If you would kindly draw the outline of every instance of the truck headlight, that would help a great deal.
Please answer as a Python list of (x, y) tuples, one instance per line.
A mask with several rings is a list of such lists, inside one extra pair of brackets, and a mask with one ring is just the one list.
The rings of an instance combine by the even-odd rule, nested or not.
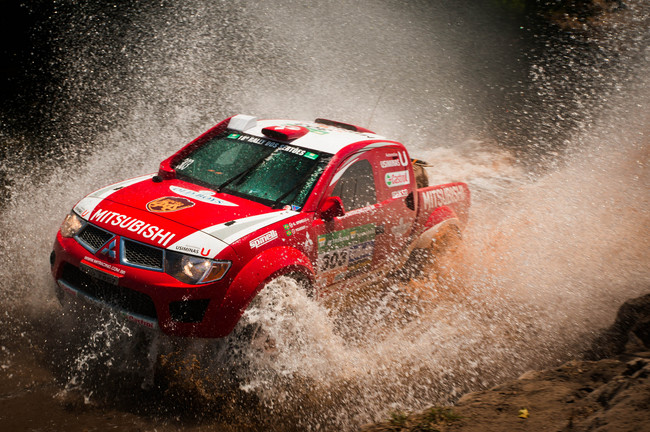
[(218, 281), (224, 277), (231, 265), (231, 261), (217, 261), (169, 251), (165, 252), (165, 272), (182, 282), (189, 284), (200, 284)]
[(74, 237), (83, 227), (85, 223), (76, 213), (72, 212), (67, 215), (60, 228), (61, 235), (67, 238)]

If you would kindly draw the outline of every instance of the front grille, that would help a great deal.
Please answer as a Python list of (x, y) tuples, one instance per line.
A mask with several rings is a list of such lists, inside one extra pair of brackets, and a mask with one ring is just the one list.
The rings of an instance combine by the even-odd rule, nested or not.
[(145, 267), (153, 269), (162, 270), (164, 261), (163, 254), (163, 250), (159, 248), (153, 247), (126, 239), (124, 239), (123, 248), (124, 246), (123, 257), (126, 264)]
[(93, 225), (87, 224), (83, 230), (78, 236), (80, 240), (90, 247), (93, 251), (97, 251), (100, 247), (107, 243), (110, 239), (115, 236), (111, 233), (99, 228)]
[[(155, 270), (162, 271), (164, 267), (164, 250), (160, 248), (150, 246), (124, 238), (123, 239), (122, 253), (121, 260), (123, 264)], [(77, 238), (84, 247), (95, 253), (116, 235), (110, 232), (90, 224), (87, 224)]]
[(65, 264), (62, 274), (62, 280), (82, 292), (96, 299), (131, 313), (136, 314), (155, 319), (157, 318), (156, 310), (152, 299), (147, 295), (130, 289), (125, 287), (117, 286), (111, 284), (94, 278), (79, 270), (79, 268), (69, 264)]

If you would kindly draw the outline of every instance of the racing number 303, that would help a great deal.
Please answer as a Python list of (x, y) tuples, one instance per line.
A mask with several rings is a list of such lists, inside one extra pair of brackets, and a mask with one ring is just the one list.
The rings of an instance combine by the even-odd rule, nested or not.
[(321, 271), (326, 271), (347, 265), (348, 259), (348, 250), (344, 250), (334, 251), (322, 255), (321, 260)]

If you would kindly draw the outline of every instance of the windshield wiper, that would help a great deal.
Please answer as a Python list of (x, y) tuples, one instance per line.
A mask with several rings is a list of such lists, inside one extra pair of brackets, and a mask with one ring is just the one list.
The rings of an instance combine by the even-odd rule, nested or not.
[(281, 204), (281, 201), (295, 191), (295, 190), (304, 185), (304, 183), (313, 173), (319, 166), (319, 164), (315, 164), (293, 187), (283, 194), (277, 199), (274, 202), (271, 208), (278, 208), (278, 204)]
[(216, 192), (220, 192), (227, 186), (236, 180), (245, 176), (251, 172), (256, 168), (270, 156), (273, 152), (267, 154), (263, 157), (257, 161), (251, 166), (249, 168), (225, 181), (225, 182), (216, 187)]

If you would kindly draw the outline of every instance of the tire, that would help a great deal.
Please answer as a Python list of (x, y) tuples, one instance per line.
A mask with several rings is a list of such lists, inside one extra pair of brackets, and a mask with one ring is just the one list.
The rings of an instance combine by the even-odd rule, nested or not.
[(405, 281), (426, 277), (430, 274), (437, 275), (442, 271), (441, 265), (444, 258), (456, 250), (462, 240), (462, 236), (458, 227), (454, 225), (450, 225), (442, 230), (434, 236), (428, 248), (417, 248), (412, 251), (407, 261), (397, 273), (397, 276), (400, 280)]
[(449, 258), (460, 246), (462, 239), (462, 235), (460, 229), (456, 226), (450, 226), (449, 228), (442, 231), (439, 236), (434, 237), (431, 244), (430, 251), (430, 259), (429, 264), (432, 275), (439, 276), (445, 272), (445, 259)]
[(251, 302), (235, 330), (237, 339), (241, 342), (242, 349), (251, 349), (273, 355), (277, 350), (277, 344), (273, 335), (273, 330), (269, 327), (274, 325), (274, 314), (292, 315), (290, 308), (282, 307), (283, 299), (292, 293), (282, 292), (282, 288), (290, 284), (296, 284), (299, 290), (304, 293), (306, 297), (313, 298), (313, 290), (308, 278), (300, 273), (295, 272), (273, 278), (265, 283), (263, 287)]

